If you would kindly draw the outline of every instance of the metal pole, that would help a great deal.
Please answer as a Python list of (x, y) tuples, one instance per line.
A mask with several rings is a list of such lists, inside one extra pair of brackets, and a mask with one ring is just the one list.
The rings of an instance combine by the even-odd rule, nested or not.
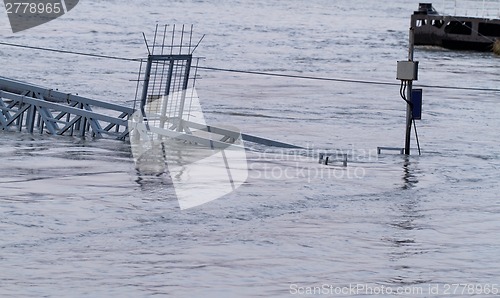
[[(407, 105), (406, 118), (406, 128), (405, 149), (405, 153), (406, 155), (410, 155), (410, 142), (412, 123), (412, 111), (411, 107), (408, 103)], [(408, 61), (413, 61), (414, 55), (414, 29), (415, 28), (411, 27), (409, 33), (409, 44)], [(410, 80), (408, 81), (407, 90), (407, 100), (411, 102), (412, 85), (412, 81)]]
[(183, 115), (185, 107), (186, 95), (187, 90), (189, 83), (189, 78), (192, 59), (191, 55), (190, 54), (186, 60), (185, 71), (184, 75), (183, 82), (181, 97), (179, 111), (179, 125), (177, 129), (179, 132), (183, 131)]
[(151, 71), (153, 59), (151, 55), (148, 56), (147, 66), (145, 72), (143, 90), (141, 97), (141, 104), (140, 108), (142, 113), (143, 113), (143, 117), (147, 117), (146, 116), (144, 108), (147, 103), (148, 89), (151, 75)]

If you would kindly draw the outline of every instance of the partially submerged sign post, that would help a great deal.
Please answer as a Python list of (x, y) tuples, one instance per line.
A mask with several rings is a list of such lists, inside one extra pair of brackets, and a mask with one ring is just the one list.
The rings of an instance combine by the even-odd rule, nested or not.
[[(418, 61), (414, 61), (414, 28), (412, 27), (409, 32), (409, 38), (408, 61), (398, 61), (397, 70), (397, 79), (401, 81), (401, 95), (403, 99), (407, 103), (406, 116), (406, 130), (405, 139), (404, 154), (410, 155), (410, 144), (412, 124), (414, 118), (412, 97), (414, 96), (412, 88), (413, 82), (414, 80), (418, 80)], [(405, 96), (403, 86), (406, 88), (407, 93)]]

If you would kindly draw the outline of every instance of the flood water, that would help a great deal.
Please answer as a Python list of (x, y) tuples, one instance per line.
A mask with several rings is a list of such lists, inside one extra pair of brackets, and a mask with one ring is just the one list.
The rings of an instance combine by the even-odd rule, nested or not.
[[(486, 296), (500, 292), (500, 197), (500, 92), (431, 87), (464, 87), (496, 89), (500, 88), (500, 58), (490, 53), (459, 52), (429, 47), (417, 47), (414, 58), (420, 62), (417, 86), (423, 89), (423, 115), (417, 126), (422, 156), (413, 137), (410, 158), (389, 152), (378, 155), (375, 148), (404, 146), (405, 104), (400, 97), (396, 78), (396, 61), (407, 59), (408, 29), (411, 16), (419, 1), (401, 0), (396, 2), (304, 0), (278, 1), (159, 1), (83, 1), (61, 19), (12, 35), (6, 14), (2, 12), (0, 27), (3, 42), (131, 58), (147, 56), (142, 33), (151, 39), (156, 24), (193, 24), (197, 39), (206, 34), (196, 51), (201, 66), (318, 77), (396, 83), (392, 86), (265, 76), (199, 69), (196, 86), (207, 123), (232, 125), (246, 132), (308, 147), (313, 152), (327, 151), (347, 153), (350, 161), (345, 169), (336, 163), (325, 172), (316, 159), (269, 147), (248, 152), (250, 176), (240, 188), (225, 197), (192, 209), (180, 210), (169, 175), (149, 175), (137, 171), (128, 142), (0, 131), (0, 297), (255, 297), (324, 296), (353, 297), (368, 294), (402, 296), (429, 297), (458, 294)], [(139, 63), (0, 46), (2, 61), (0, 75), (132, 107)], [(334, 292), (351, 287), (371, 288), (372, 292)]]

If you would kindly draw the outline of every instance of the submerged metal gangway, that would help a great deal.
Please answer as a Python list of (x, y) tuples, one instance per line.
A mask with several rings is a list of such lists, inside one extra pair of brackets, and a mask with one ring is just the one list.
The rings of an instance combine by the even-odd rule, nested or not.
[[(157, 25), (153, 42), (149, 45), (145, 38), (149, 56), (141, 61), (134, 108), (88, 98), (0, 76), (0, 130), (23, 131), (34, 133), (99, 138), (109, 138), (147, 143), (154, 142), (162, 142), (167, 139), (215, 148), (225, 148), (232, 145), (239, 139), (249, 142), (270, 146), (289, 148), (302, 148), (297, 146), (240, 132), (239, 130), (208, 125), (205, 121), (195, 89), (196, 71), (192, 72), (194, 58), (193, 53), (203, 38), (197, 44), (193, 44), (193, 30), (186, 30), (184, 26), (180, 30), (173, 26), (171, 31), (167, 31), (167, 24), (162, 31)], [(165, 44), (170, 39), (171, 45)]]
[(129, 135), (127, 119), (135, 112), (132, 108), (75, 95), (11, 79), (0, 77), (0, 130), (6, 130), (25, 131), (29, 133), (46, 133), (54, 135), (87, 136), (98, 138), (110, 138), (125, 140)]

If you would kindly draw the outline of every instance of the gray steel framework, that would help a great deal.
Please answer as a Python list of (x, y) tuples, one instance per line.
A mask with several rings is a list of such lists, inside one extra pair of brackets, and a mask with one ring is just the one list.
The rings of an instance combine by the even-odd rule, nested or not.
[(126, 107), (65, 93), (10, 79), (0, 77), (0, 130), (15, 130), (20, 131), (25, 130), (29, 133), (40, 132), (55, 135), (88, 136), (96, 138), (111, 138), (125, 140), (129, 135), (127, 119), (135, 110)]
[[(207, 146), (225, 148), (240, 137), (246, 141), (271, 146), (290, 148), (302, 148), (297, 146), (251, 135), (228, 129), (190, 121), (190, 115), (193, 102), (193, 94), (187, 94), (192, 80), (191, 90), (195, 89), (196, 73), (191, 73), (193, 58), (192, 54), (203, 38), (196, 45), (192, 44), (192, 28), (186, 31), (184, 25), (179, 32), (174, 25), (172, 28), (171, 37), (167, 39), (167, 24), (163, 29), (163, 35), (156, 26), (153, 43), (149, 46), (145, 39), (149, 54), (147, 59), (142, 59), (137, 88), (143, 92), (137, 92), (136, 101), (133, 108), (105, 102), (63, 92), (3, 77), (0, 77), (0, 130), (26, 131), (30, 133), (47, 133), (53, 135), (64, 135), (99, 138), (110, 138), (126, 140), (141, 133), (151, 135), (154, 139), (163, 140), (164, 137)], [(201, 136), (194, 134), (194, 130), (201, 132)], [(170, 46), (164, 43), (171, 38)], [(138, 102), (140, 111), (134, 109)], [(141, 67), (146, 61), (146, 68)]]

